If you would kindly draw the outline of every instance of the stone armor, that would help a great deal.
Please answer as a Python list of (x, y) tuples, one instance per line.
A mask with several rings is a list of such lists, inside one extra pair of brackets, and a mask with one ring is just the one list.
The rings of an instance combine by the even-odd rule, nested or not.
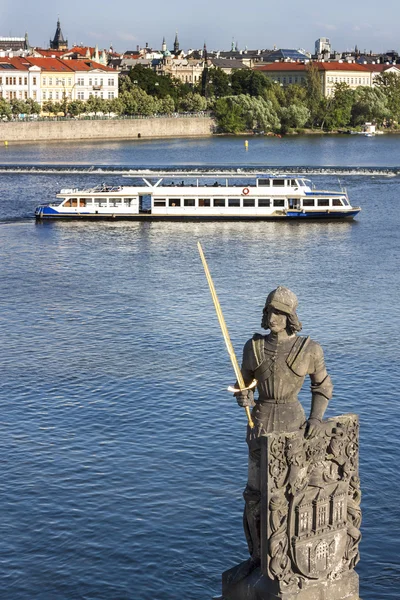
[(250, 384), (253, 379), (257, 379), (258, 400), (253, 404), (252, 415), (255, 428), (247, 430), (247, 440), (249, 447), (249, 461), (248, 482), (244, 494), (245, 501), (244, 526), (251, 556), (255, 559), (259, 558), (260, 467), (260, 436), (268, 433), (294, 431), (305, 426), (306, 418), (302, 407), (297, 397), (308, 373), (311, 380), (312, 404), (310, 417), (321, 421), (328, 401), (331, 397), (333, 388), (330, 378), (326, 371), (322, 347), (308, 337), (293, 335), (279, 343), (272, 334), (265, 336), (256, 334), (244, 345), (242, 368), (243, 377), (246, 385)]

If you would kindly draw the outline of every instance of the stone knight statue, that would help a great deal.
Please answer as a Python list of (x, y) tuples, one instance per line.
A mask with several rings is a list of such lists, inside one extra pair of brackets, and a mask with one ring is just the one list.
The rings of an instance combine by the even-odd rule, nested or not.
[[(255, 427), (247, 429), (247, 441), (249, 449), (248, 472), (248, 481), (244, 493), (245, 504), (244, 515), (244, 528), (250, 554), (249, 569), (259, 567), (260, 560), (260, 438), (265, 434), (295, 431), (305, 427), (305, 437), (309, 439), (317, 435), (329, 400), (332, 396), (333, 387), (325, 366), (322, 348), (319, 344), (308, 337), (298, 335), (302, 328), (296, 313), (298, 302), (296, 295), (286, 287), (280, 286), (268, 295), (263, 312), (261, 327), (270, 331), (266, 336), (256, 334), (244, 345), (241, 373), (247, 387), (255, 378), (257, 382), (258, 398), (254, 401), (253, 391), (247, 389), (234, 394), (239, 405), (253, 407), (251, 414)], [(306, 375), (310, 376), (312, 397), (310, 414), (307, 420), (303, 409), (298, 399), (298, 395), (304, 382)]]

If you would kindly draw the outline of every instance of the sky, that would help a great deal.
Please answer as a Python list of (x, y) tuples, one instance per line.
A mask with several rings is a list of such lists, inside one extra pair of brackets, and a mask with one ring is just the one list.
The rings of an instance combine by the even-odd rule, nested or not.
[(373, 0), (338, 0), (334, 2), (322, 2), (318, 0), (254, 0), (250, 3), (242, 0), (203, 0), (191, 3), (173, 0), (155, 0), (145, 3), (128, 0), (72, 0), (55, 6), (45, 0), (0, 0), (0, 36), (23, 36), (27, 30), (31, 46), (48, 47), (49, 39), (54, 37), (58, 17), (60, 18), (62, 31), (70, 46), (74, 43), (109, 48), (111, 43), (115, 50), (121, 52), (147, 44), (155, 49), (160, 49), (164, 35), (170, 49), (177, 30), (181, 49), (202, 48), (205, 41), (209, 50), (229, 50), (233, 39), (240, 49), (302, 48), (313, 52), (315, 40), (322, 36), (331, 39), (332, 49), (340, 51), (354, 49), (355, 45), (362, 51), (382, 52), (391, 49), (400, 50), (400, 38), (398, 24), (400, 17), (400, 2), (396, 0), (387, 0), (382, 7)]

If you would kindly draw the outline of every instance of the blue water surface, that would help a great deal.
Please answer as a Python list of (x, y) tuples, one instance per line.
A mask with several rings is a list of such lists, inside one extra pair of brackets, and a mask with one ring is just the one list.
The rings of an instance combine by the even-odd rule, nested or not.
[[(220, 591), (221, 572), (248, 557), (241, 522), (247, 466), (245, 415), (225, 388), (234, 380), (195, 243), (202, 242), (237, 354), (245, 342), (260, 326), (261, 313), (267, 292), (282, 283), (297, 293), (303, 332), (322, 343), (335, 390), (327, 416), (351, 412), (360, 414), (363, 533), (359, 571), (362, 600), (398, 600), (400, 593), (399, 539), (400, 535), (399, 434), (399, 282), (400, 178), (353, 176), (343, 178), (353, 204), (363, 207), (355, 222), (321, 223), (35, 223), (32, 217), (34, 205), (52, 199), (58, 188), (100, 184), (97, 175), (0, 175), (0, 320), (1, 364), (0, 393), (0, 491), (3, 508), (0, 523), (0, 600), (207, 600)], [(236, 167), (251, 164), (399, 166), (398, 137), (371, 138), (338, 138), (255, 139), (246, 154), (239, 138), (145, 142), (19, 145), (0, 150), (0, 163), (64, 163), (144, 165), (223, 164)], [(318, 187), (336, 187), (336, 179), (320, 175), (313, 178)], [(301, 397), (307, 410), (311, 401), (307, 383)], [(118, 176), (106, 180), (124, 183)]]

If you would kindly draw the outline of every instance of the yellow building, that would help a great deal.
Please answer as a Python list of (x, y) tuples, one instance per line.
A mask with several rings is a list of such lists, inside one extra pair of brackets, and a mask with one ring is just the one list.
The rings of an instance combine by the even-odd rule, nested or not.
[(261, 72), (270, 79), (280, 84), (285, 87), (291, 84), (305, 84), (308, 69), (312, 66), (317, 68), (321, 83), (321, 88), (324, 96), (328, 97), (334, 94), (335, 84), (340, 83), (346, 83), (350, 88), (354, 89), (360, 86), (366, 86), (370, 87), (372, 83), (371, 73), (367, 66), (354, 63), (335, 61), (337, 62), (318, 62), (302, 63), (292, 62), (277, 62), (255, 66), (254, 70)]

